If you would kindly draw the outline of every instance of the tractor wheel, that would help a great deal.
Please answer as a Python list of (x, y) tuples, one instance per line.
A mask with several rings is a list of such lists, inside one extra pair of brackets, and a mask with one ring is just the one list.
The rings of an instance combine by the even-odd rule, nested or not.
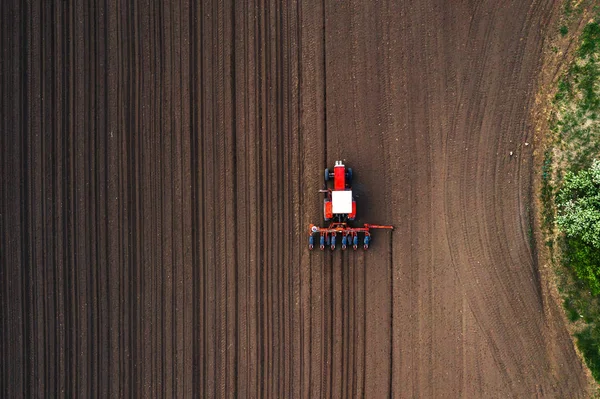
[(347, 168), (346, 174), (346, 178), (347, 184), (351, 184), (352, 182), (353, 176), (353, 172), (351, 168)]
[(330, 169), (326, 168), (324, 173), (324, 177), (325, 181), (329, 181), (329, 170)]

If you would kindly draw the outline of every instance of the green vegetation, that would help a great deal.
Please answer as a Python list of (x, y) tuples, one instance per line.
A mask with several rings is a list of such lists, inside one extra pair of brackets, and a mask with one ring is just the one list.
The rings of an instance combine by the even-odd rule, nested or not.
[(591, 167), (575, 173), (567, 172), (561, 187), (556, 196), (556, 201), (558, 208), (558, 214), (556, 220), (559, 229), (566, 234), (569, 238), (577, 240), (587, 247), (595, 249), (600, 255), (600, 160), (594, 160)]
[(547, 150), (544, 154), (544, 160), (542, 166), (542, 177), (541, 198), (542, 202), (545, 206), (542, 212), (542, 228), (546, 231), (551, 233), (554, 221), (554, 212), (553, 201), (554, 189), (551, 181), (552, 177), (552, 168), (553, 160), (551, 151)]
[[(542, 227), (552, 263), (556, 271), (558, 286), (568, 318), (572, 323), (572, 329), (577, 345), (596, 381), (600, 381), (600, 160), (600, 86), (600, 13), (599, 18), (585, 26), (579, 38), (579, 45), (571, 63), (559, 81), (553, 101), (549, 125), (551, 135), (543, 158), (541, 174)], [(568, 36), (570, 21), (583, 13), (581, 3), (565, 1), (563, 25), (558, 29), (561, 36)]]
[(578, 348), (580, 349), (593, 376), (596, 381), (600, 381), (600, 351), (597, 343), (600, 342), (600, 337), (598, 329), (586, 328), (581, 331), (574, 334), (575, 335)]
[(564, 17), (571, 18), (582, 14), (586, 7), (588, 7), (594, 1), (571, 0), (565, 0), (563, 9), (564, 11)]

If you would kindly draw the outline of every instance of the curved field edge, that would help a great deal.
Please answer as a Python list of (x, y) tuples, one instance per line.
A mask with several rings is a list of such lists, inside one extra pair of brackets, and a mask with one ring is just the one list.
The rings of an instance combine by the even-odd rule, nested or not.
[[(577, 349), (596, 383), (600, 381), (600, 289), (600, 263), (592, 247), (577, 237), (566, 235), (557, 223), (557, 209), (561, 207), (559, 194), (568, 174), (574, 175), (589, 170), (594, 159), (600, 158), (600, 8), (589, 1), (565, 1), (557, 22), (556, 33), (547, 46), (541, 89), (538, 98), (537, 118), (539, 138), (537, 155), (538, 176), (539, 222), (540, 230), (538, 238), (542, 264), (548, 265), (551, 270), (548, 276), (553, 283), (557, 295), (565, 310), (565, 319)], [(594, 390), (598, 396), (597, 383)]]

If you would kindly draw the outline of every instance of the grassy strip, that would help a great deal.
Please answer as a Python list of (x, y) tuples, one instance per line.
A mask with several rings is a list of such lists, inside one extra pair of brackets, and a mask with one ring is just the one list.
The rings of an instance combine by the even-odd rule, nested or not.
[[(590, 167), (594, 158), (600, 158), (600, 10), (593, 10), (599, 17), (586, 25), (579, 39), (579, 45), (573, 61), (558, 83), (557, 91), (552, 104), (553, 111), (549, 123), (551, 133), (550, 148), (545, 151), (541, 174), (542, 228), (546, 238), (546, 244), (550, 251), (550, 258), (555, 267), (558, 285), (577, 345), (596, 381), (600, 382), (600, 294), (600, 251), (579, 238), (562, 234), (556, 223), (557, 207), (563, 209), (559, 194), (565, 177), (569, 172), (577, 173)], [(572, 1), (565, 1), (565, 21), (579, 11), (574, 9)], [(562, 37), (568, 34), (567, 25), (563, 24), (558, 31)]]

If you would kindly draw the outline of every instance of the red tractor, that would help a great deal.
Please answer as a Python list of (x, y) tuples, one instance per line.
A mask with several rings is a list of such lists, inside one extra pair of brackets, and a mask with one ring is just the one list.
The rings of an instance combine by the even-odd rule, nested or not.
[[(324, 201), (324, 220), (332, 223), (326, 228), (322, 228), (310, 223), (309, 228), (309, 249), (312, 250), (314, 246), (314, 234), (320, 234), (319, 246), (322, 251), (327, 245), (334, 251), (338, 234), (341, 238), (341, 247), (344, 251), (350, 244), (356, 251), (359, 241), (359, 233), (364, 234), (363, 241), (363, 249), (368, 249), (371, 240), (370, 229), (378, 228), (392, 230), (394, 226), (365, 224), (364, 227), (350, 227), (347, 222), (355, 220), (356, 214), (356, 203), (353, 196), (351, 187), (353, 175), (351, 168), (346, 168), (342, 161), (336, 161), (333, 172), (325, 168), (325, 184), (324, 189), (318, 191), (326, 194)], [(333, 189), (327, 187), (327, 183), (333, 179)]]

